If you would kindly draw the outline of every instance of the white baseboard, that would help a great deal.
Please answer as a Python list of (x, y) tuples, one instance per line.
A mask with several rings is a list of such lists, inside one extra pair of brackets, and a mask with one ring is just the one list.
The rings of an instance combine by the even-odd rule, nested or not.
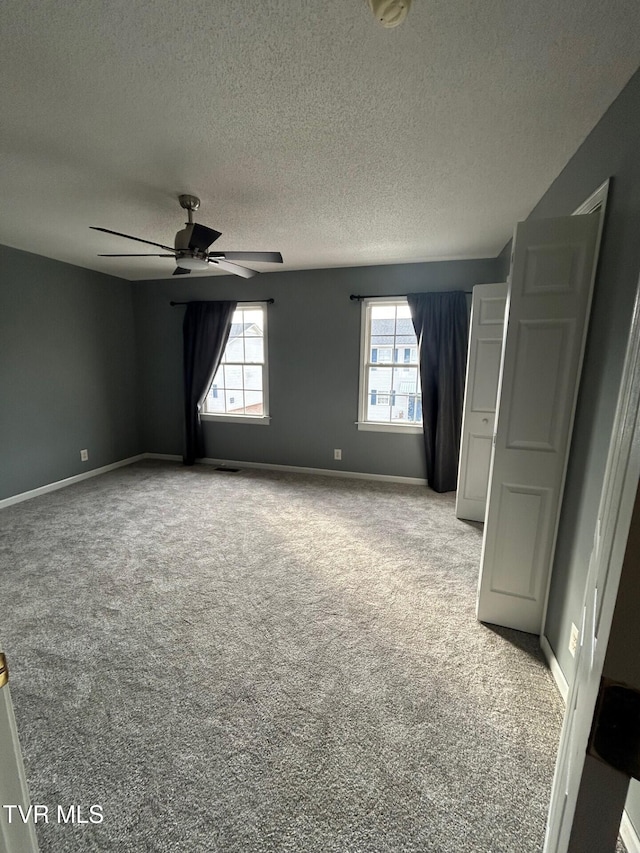
[[(337, 470), (241, 461), (206, 458), (198, 461), (202, 464), (251, 469), (262, 469), (345, 478), (381, 481), (426, 486), (427, 479)], [(84, 480), (145, 459), (182, 462), (182, 456), (174, 454), (142, 453), (98, 468), (21, 493), (0, 500), (0, 509), (28, 500), (71, 485)]]
[(640, 838), (629, 818), (625, 810), (623, 815), (620, 827), (620, 835), (628, 853), (640, 853)]
[(568, 698), (569, 686), (560, 666), (545, 635), (540, 635), (540, 646), (551, 672), (559, 692), (562, 697), (565, 704)]
[(147, 459), (182, 462), (183, 457), (181, 455), (173, 454), (147, 453), (142, 454), (142, 458)]
[(353, 479), (359, 479), (425, 486), (427, 485), (427, 479), (400, 476), (337, 470), (333, 469), (324, 469), (309, 467), (295, 466), (221, 459), (203, 458), (198, 463), (226, 467), (253, 469), (263, 469), (291, 473), (297, 473)]
[(145, 454), (139, 454), (102, 467), (96, 468), (68, 478), (50, 483), (34, 489), (0, 500), (0, 509), (25, 501), (74, 484), (81, 481), (103, 474), (114, 469), (128, 465), (141, 460), (145, 458)]

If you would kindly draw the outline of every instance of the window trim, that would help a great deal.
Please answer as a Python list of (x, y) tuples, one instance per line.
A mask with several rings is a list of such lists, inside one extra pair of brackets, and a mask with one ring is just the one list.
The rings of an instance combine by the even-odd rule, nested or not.
[[(259, 308), (263, 311), (263, 348), (264, 360), (262, 365), (263, 369), (263, 413), (259, 415), (244, 414), (240, 415), (234, 415), (223, 413), (201, 412), (201, 420), (211, 422), (218, 422), (269, 425), (271, 421), (269, 409), (269, 380), (268, 339), (268, 302), (255, 300), (257, 301), (238, 304), (237, 309), (249, 310)], [(209, 395), (210, 385), (205, 396)]]
[[(368, 392), (366, 385), (366, 371), (369, 363), (366, 357), (369, 347), (369, 339), (368, 330), (370, 326), (369, 315), (372, 306), (385, 304), (396, 305), (400, 303), (408, 304), (406, 298), (402, 294), (394, 297), (374, 297), (362, 299), (361, 308), (361, 327), (359, 360), (360, 364), (359, 369), (358, 418), (356, 425), (359, 431), (388, 432), (399, 434), (423, 434), (423, 428), (422, 424), (393, 422), (378, 422), (366, 420)], [(376, 365), (383, 364), (377, 360)]]

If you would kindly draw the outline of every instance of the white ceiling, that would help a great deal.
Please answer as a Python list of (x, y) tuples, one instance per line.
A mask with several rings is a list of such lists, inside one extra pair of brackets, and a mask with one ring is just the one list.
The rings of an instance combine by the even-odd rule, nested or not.
[(509, 239), (514, 222), (526, 216), (640, 64), (640, 4), (635, 0), (415, 0), (405, 24), (389, 31), (376, 24), (365, 0), (138, 0), (4, 0), (0, 6), (0, 243), (130, 279), (169, 277), (174, 269), (171, 259), (98, 259), (98, 252), (144, 252), (142, 245), (88, 230), (93, 224), (171, 245), (185, 218), (176, 195), (190, 191), (203, 199), (197, 221), (223, 232), (216, 250), (281, 250), (285, 270), (495, 256)]

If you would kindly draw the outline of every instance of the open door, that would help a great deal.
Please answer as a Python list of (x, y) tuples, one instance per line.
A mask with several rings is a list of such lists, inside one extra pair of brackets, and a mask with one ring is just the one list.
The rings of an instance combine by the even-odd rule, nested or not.
[(503, 338), (506, 299), (508, 284), (504, 283), (478, 285), (473, 288), (467, 369), (461, 437), (460, 459), (456, 497), (456, 516), (461, 519), (484, 521), (486, 508), (490, 466)]
[(639, 285), (605, 474), (585, 591), (580, 643), (576, 655), (576, 671), (568, 699), (554, 779), (544, 853), (613, 853), (631, 774), (640, 774), (640, 621), (636, 615), (640, 593), (640, 498), (638, 491), (640, 472), (640, 289)]
[(9, 811), (4, 805), (20, 805), (26, 815), (30, 802), (18, 738), (8, 682), (8, 674), (4, 657), (0, 653), (0, 849), (5, 853), (37, 853), (38, 849), (33, 822), (29, 820), (26, 824), (19, 816), (16, 809), (12, 809), (12, 819), (9, 821)]
[(477, 608), (477, 619), (532, 633), (540, 634), (552, 561), (594, 280), (600, 217), (599, 213), (553, 219), (525, 221), (516, 225), (498, 396), (498, 405), (483, 542)]

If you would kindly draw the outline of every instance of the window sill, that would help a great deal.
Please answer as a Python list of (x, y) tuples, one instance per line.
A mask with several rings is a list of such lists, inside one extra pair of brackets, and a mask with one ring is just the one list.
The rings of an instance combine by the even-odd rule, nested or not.
[(271, 418), (267, 416), (237, 415), (222, 415), (207, 413), (201, 413), (201, 420), (211, 422), (216, 422), (239, 423), (248, 424), (269, 425)]
[(421, 425), (409, 424), (404, 425), (388, 423), (364, 422), (356, 422), (358, 430), (366, 431), (385, 432), (411, 434), (423, 434), (423, 428)]

